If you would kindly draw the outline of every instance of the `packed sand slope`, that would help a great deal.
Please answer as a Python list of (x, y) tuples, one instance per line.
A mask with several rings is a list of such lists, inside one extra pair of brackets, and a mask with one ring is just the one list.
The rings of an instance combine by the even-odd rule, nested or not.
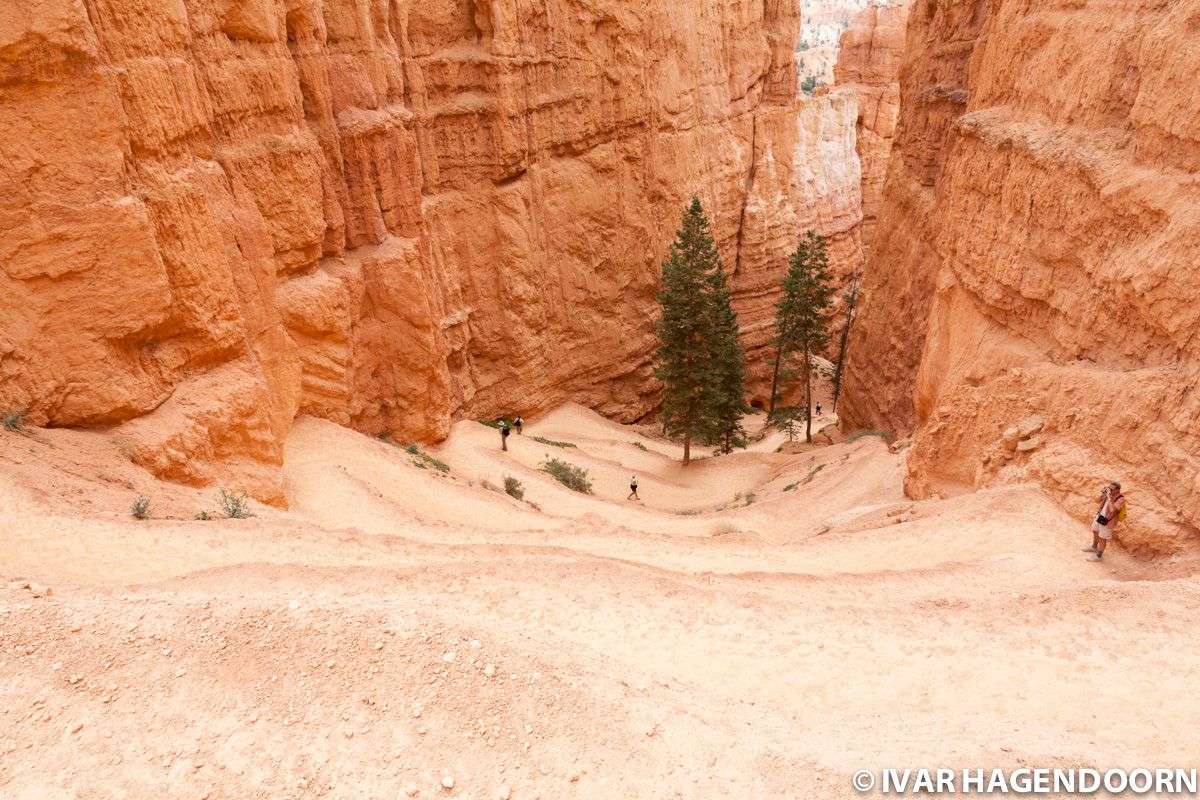
[[(1197, 758), (1194, 729), (1200, 703), (1188, 685), (1200, 662), (1193, 619), (1200, 592), (1183, 563), (1138, 564), (1116, 553), (1102, 566), (1083, 561), (1086, 528), (1035, 489), (1018, 487), (913, 503), (902, 496), (902, 460), (875, 437), (785, 455), (775, 433), (742, 452), (679, 467), (675, 445), (570, 405), (534, 422), (501, 453), (498, 432), (474, 422), (457, 423), (445, 445), (422, 456), (317, 419), (298, 420), (285, 445), (286, 513), (256, 505), (254, 519), (194, 521), (199, 510), (217, 511), (214, 493), (157, 481), (102, 434), (52, 430), (0, 433), (0, 792), (4, 798), (593, 798), (846, 797), (854, 769), (890, 766), (1186, 766)], [(595, 495), (572, 493), (537, 468), (549, 456), (588, 469)], [(128, 505), (139, 494), (151, 499), (151, 520), (131, 520)], [(505, 476), (524, 484), (523, 502), (503, 493)], [(633, 472), (639, 476), (641, 501), (625, 500)]]

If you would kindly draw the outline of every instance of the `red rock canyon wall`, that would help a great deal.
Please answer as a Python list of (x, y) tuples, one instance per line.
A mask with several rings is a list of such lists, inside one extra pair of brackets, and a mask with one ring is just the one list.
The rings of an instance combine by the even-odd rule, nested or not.
[(797, 4), (783, 0), (700, 0), (694, 3), (557, 0), (532, 4), (503, 0), (21, 0), (0, 9), (0, 409), (25, 405), (33, 423), (94, 428), (118, 438), (133, 458), (166, 478), (234, 486), (278, 503), (283, 440), (296, 414), (315, 414), (369, 432), (391, 430), (398, 439), (440, 437), (454, 418), (543, 408), (569, 398), (629, 420), (657, 403), (650, 362), (658, 266), (687, 197), (697, 192), (713, 218), (752, 356), (760, 361), (783, 259), (807, 226), (830, 235), (841, 270), (858, 269), (860, 190), (853, 145), (854, 99), (796, 100)]
[(909, 460), (908, 490), (919, 497), (943, 488), (1035, 480), (1085, 519), (1097, 486), (1113, 477), (1124, 482), (1134, 510), (1120, 537), (1124, 546), (1148, 553), (1194, 547), (1200, 519), (1200, 398), (1194, 390), (1200, 368), (1200, 269), (1200, 97), (1193, 78), (1200, 68), (1200, 0), (1033, 2), (1025, 0), (919, 0), (912, 10), (901, 77), (901, 116), (865, 277), (865, 298), (854, 334), (843, 414), (850, 426), (917, 432)]

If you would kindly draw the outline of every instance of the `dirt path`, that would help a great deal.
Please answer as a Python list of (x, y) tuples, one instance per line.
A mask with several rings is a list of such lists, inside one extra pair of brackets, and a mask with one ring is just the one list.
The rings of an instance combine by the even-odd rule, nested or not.
[[(1200, 703), (1187, 688), (1200, 660), (1192, 617), (1200, 604), (1200, 584), (1192, 578), (1155, 582), (1123, 580), (1147, 570), (1116, 557), (1098, 568), (1078, 552), (1087, 529), (1031, 488), (1015, 487), (918, 504), (902, 497), (900, 460), (875, 437), (795, 455), (775, 454), (776, 440), (680, 468), (675, 447), (570, 406), (530, 423), (503, 454), (495, 430), (463, 421), (442, 446), (425, 451), (450, 468), (319, 420), (300, 419), (287, 445), (285, 475), (290, 511), (257, 508), (254, 520), (193, 521), (214, 493), (153, 481), (100, 435), (48, 430), (33, 438), (0, 433), (0, 785), (3, 798), (496, 797), (582, 798), (847, 797), (852, 770), (885, 766), (1186, 765), (1196, 760), (1193, 730)], [(549, 456), (587, 468), (596, 494), (574, 494), (537, 468)], [(137, 493), (152, 498), (155, 519), (136, 523), (126, 509)], [(525, 503), (502, 493), (506, 475), (524, 483)], [(631, 472), (639, 474), (642, 502), (625, 501)]]

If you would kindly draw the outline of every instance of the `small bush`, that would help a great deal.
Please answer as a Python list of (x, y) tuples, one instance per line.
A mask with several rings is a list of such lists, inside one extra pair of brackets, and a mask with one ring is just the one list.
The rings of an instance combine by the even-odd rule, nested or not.
[(864, 429), (855, 432), (846, 438), (845, 442), (853, 442), (868, 436), (876, 436), (880, 438), (886, 443), (890, 441), (890, 435), (885, 431)]
[(784, 487), (782, 491), (787, 492), (795, 491), (798, 487), (800, 485), (799, 482), (795, 482)]
[(208, 521), (214, 518), (206, 511), (201, 511), (195, 515), (194, 519), (198, 521)]
[(745, 505), (748, 506), (756, 502), (757, 496), (755, 493), (750, 493), (746, 495), (745, 501)]
[(529, 506), (538, 512), (542, 512), (541, 506), (531, 501), (526, 501)]
[(246, 493), (232, 493), (223, 488), (220, 491), (220, 505), (227, 518), (234, 519), (243, 519), (255, 516), (250, 510), (248, 499)]
[(403, 448), (405, 452), (415, 457), (412, 462), (414, 466), (424, 469), (432, 467), (443, 473), (449, 473), (450, 469), (449, 465), (434, 457), (421, 451), (415, 442)]
[[(481, 419), (477, 421), (483, 425), (496, 429), (500, 429), (500, 422), (497, 420), (487, 420)], [(504, 417), (504, 421), (511, 427), (513, 426), (512, 420)]]
[(693, 516), (698, 515), (702, 512), (696, 509), (691, 509), (689, 510), (683, 510), (675, 512), (676, 515), (685, 516)]
[(642, 443), (638, 441), (633, 441), (635, 442), (631, 442), (632, 446), (640, 450), (648, 452), (648, 448)]
[(539, 468), (551, 475), (561, 483), (574, 491), (586, 494), (592, 494), (592, 486), (586, 470), (556, 458), (545, 460)]
[(812, 481), (814, 477), (818, 474), (825, 468), (825, 464), (818, 464), (810, 470), (810, 471), (800, 483), (801, 485), (805, 485)]
[(518, 500), (524, 500), (524, 489), (522, 483), (517, 479), (507, 475), (504, 480), (504, 490), (510, 496)]
[(731, 523), (727, 522), (720, 523), (713, 529), (713, 536), (721, 536), (740, 532), (740, 529)]
[(486, 479), (481, 479), (480, 483), (481, 487), (487, 490), (497, 492), (501, 492), (502, 490), (499, 486)]
[(149, 518), (150, 514), (150, 499), (140, 496), (131, 504), (130, 512), (133, 517), (139, 520), (144, 520)]
[(23, 428), (26, 411), (25, 407), (18, 407), (3, 413), (2, 423), (4, 428), (9, 431), (19, 431)]
[(562, 448), (576, 448), (577, 446), (573, 443), (562, 441), (557, 441), (538, 436), (531, 436), (530, 438), (534, 441), (550, 446)]

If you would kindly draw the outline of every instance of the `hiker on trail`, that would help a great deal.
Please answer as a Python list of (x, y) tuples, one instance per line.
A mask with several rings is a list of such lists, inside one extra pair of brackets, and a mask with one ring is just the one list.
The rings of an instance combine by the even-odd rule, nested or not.
[(1090, 547), (1084, 548), (1084, 552), (1089, 552), (1088, 561), (1097, 562), (1102, 560), (1107, 544), (1111, 540), (1113, 533), (1124, 514), (1126, 502), (1121, 492), (1120, 482), (1114, 481), (1102, 489), (1099, 501), (1099, 508), (1095, 519), (1092, 525), (1093, 537), (1093, 542)]
[(507, 422), (503, 417), (498, 420), (502, 443), (502, 450), (507, 452), (507, 439), (510, 434), (511, 430)]
[(638, 487), (638, 483), (637, 474), (631, 475), (630, 484), (631, 492), (627, 499), (632, 499), (641, 500), (637, 493)]
[(820, 416), (822, 412), (822, 406), (820, 402), (818, 402), (815, 406), (815, 411), (817, 416)]
[(514, 421), (514, 426), (518, 435), (522, 435), (523, 425), (523, 420), (522, 416), (518, 415)]

